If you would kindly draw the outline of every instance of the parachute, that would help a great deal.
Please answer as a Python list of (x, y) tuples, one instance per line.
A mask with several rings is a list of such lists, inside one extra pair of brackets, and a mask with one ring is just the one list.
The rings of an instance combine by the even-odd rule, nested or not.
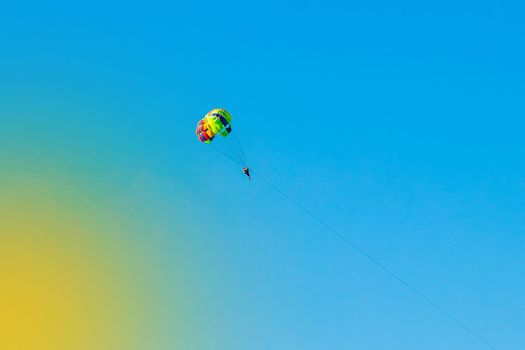
[[(236, 133), (233, 133), (234, 136), (232, 141), (229, 137), (232, 133), (232, 115), (226, 110), (221, 108), (217, 108), (210, 111), (199, 121), (195, 132), (200, 142), (210, 144), (212, 148), (239, 165), (247, 169), (248, 168), (245, 156)], [(224, 141), (225, 142), (216, 142), (216, 138), (219, 134)]]
[(231, 122), (232, 118), (230, 114), (226, 110), (222, 109), (214, 109), (206, 114), (204, 118), (198, 122), (196, 133), (198, 137), (201, 142), (210, 143), (214, 139), (216, 135), (220, 134), (221, 136), (226, 137), (232, 132)]

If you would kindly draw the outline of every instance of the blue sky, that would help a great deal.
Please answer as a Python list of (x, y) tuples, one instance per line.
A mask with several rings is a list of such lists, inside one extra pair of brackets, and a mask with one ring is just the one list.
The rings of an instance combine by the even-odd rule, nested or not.
[[(313, 1), (127, 2), (68, 3), (58, 1), (2, 4), (0, 19), (0, 102), (4, 111), (0, 147), (12, 147), (12, 159), (42, 154), (28, 169), (59, 166), (104, 188), (139, 191), (146, 207), (165, 225), (159, 236), (188, 248), (191, 263), (199, 272), (194, 276), (200, 298), (206, 302), (193, 328), (190, 349), (484, 349), (483, 345), (345, 245), (258, 179), (248, 183), (238, 168), (195, 139), (195, 124), (210, 108), (229, 108), (251, 166), (500, 349), (517, 349), (525, 347), (525, 256), (525, 162), (525, 100), (524, 5), (518, 1), (360, 2)], [(171, 257), (169, 244), (158, 249), (167, 261), (166, 274), (177, 259)], [(187, 227), (184, 235), (171, 237), (179, 226)], [(42, 163), (46, 152), (53, 152), (53, 162)], [(159, 349), (170, 349), (170, 344), (159, 341)], [(64, 114), (45, 112), (60, 109)]]

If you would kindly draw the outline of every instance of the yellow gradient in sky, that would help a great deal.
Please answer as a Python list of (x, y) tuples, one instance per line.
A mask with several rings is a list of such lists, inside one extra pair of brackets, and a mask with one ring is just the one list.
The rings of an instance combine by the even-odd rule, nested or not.
[(8, 179), (0, 177), (0, 350), (81, 350), (86, 349), (111, 350), (140, 348), (140, 336), (141, 320), (148, 318), (145, 294), (140, 290), (147, 284), (143, 267), (131, 255), (132, 248), (126, 245), (126, 237), (129, 233), (119, 216), (95, 198), (83, 195), (70, 186), (13, 176)]

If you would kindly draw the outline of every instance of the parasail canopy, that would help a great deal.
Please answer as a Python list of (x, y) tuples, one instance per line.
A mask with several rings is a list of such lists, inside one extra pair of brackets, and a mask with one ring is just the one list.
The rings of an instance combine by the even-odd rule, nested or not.
[(209, 143), (214, 140), (217, 134), (226, 137), (231, 133), (232, 129), (231, 125), (232, 117), (229, 112), (224, 109), (217, 108), (219, 109), (214, 109), (207, 113), (205, 117), (198, 122), (196, 132), (200, 141), (202, 142)]

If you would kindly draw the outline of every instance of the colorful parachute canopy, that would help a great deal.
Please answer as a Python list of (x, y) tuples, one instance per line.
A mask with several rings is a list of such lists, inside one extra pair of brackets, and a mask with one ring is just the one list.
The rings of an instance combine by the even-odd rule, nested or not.
[(215, 109), (207, 113), (207, 114), (203, 119), (198, 122), (196, 132), (200, 141), (202, 142), (209, 143), (219, 134), (224, 137), (228, 136), (232, 132), (231, 122), (232, 118), (230, 114), (226, 110), (222, 109)]

